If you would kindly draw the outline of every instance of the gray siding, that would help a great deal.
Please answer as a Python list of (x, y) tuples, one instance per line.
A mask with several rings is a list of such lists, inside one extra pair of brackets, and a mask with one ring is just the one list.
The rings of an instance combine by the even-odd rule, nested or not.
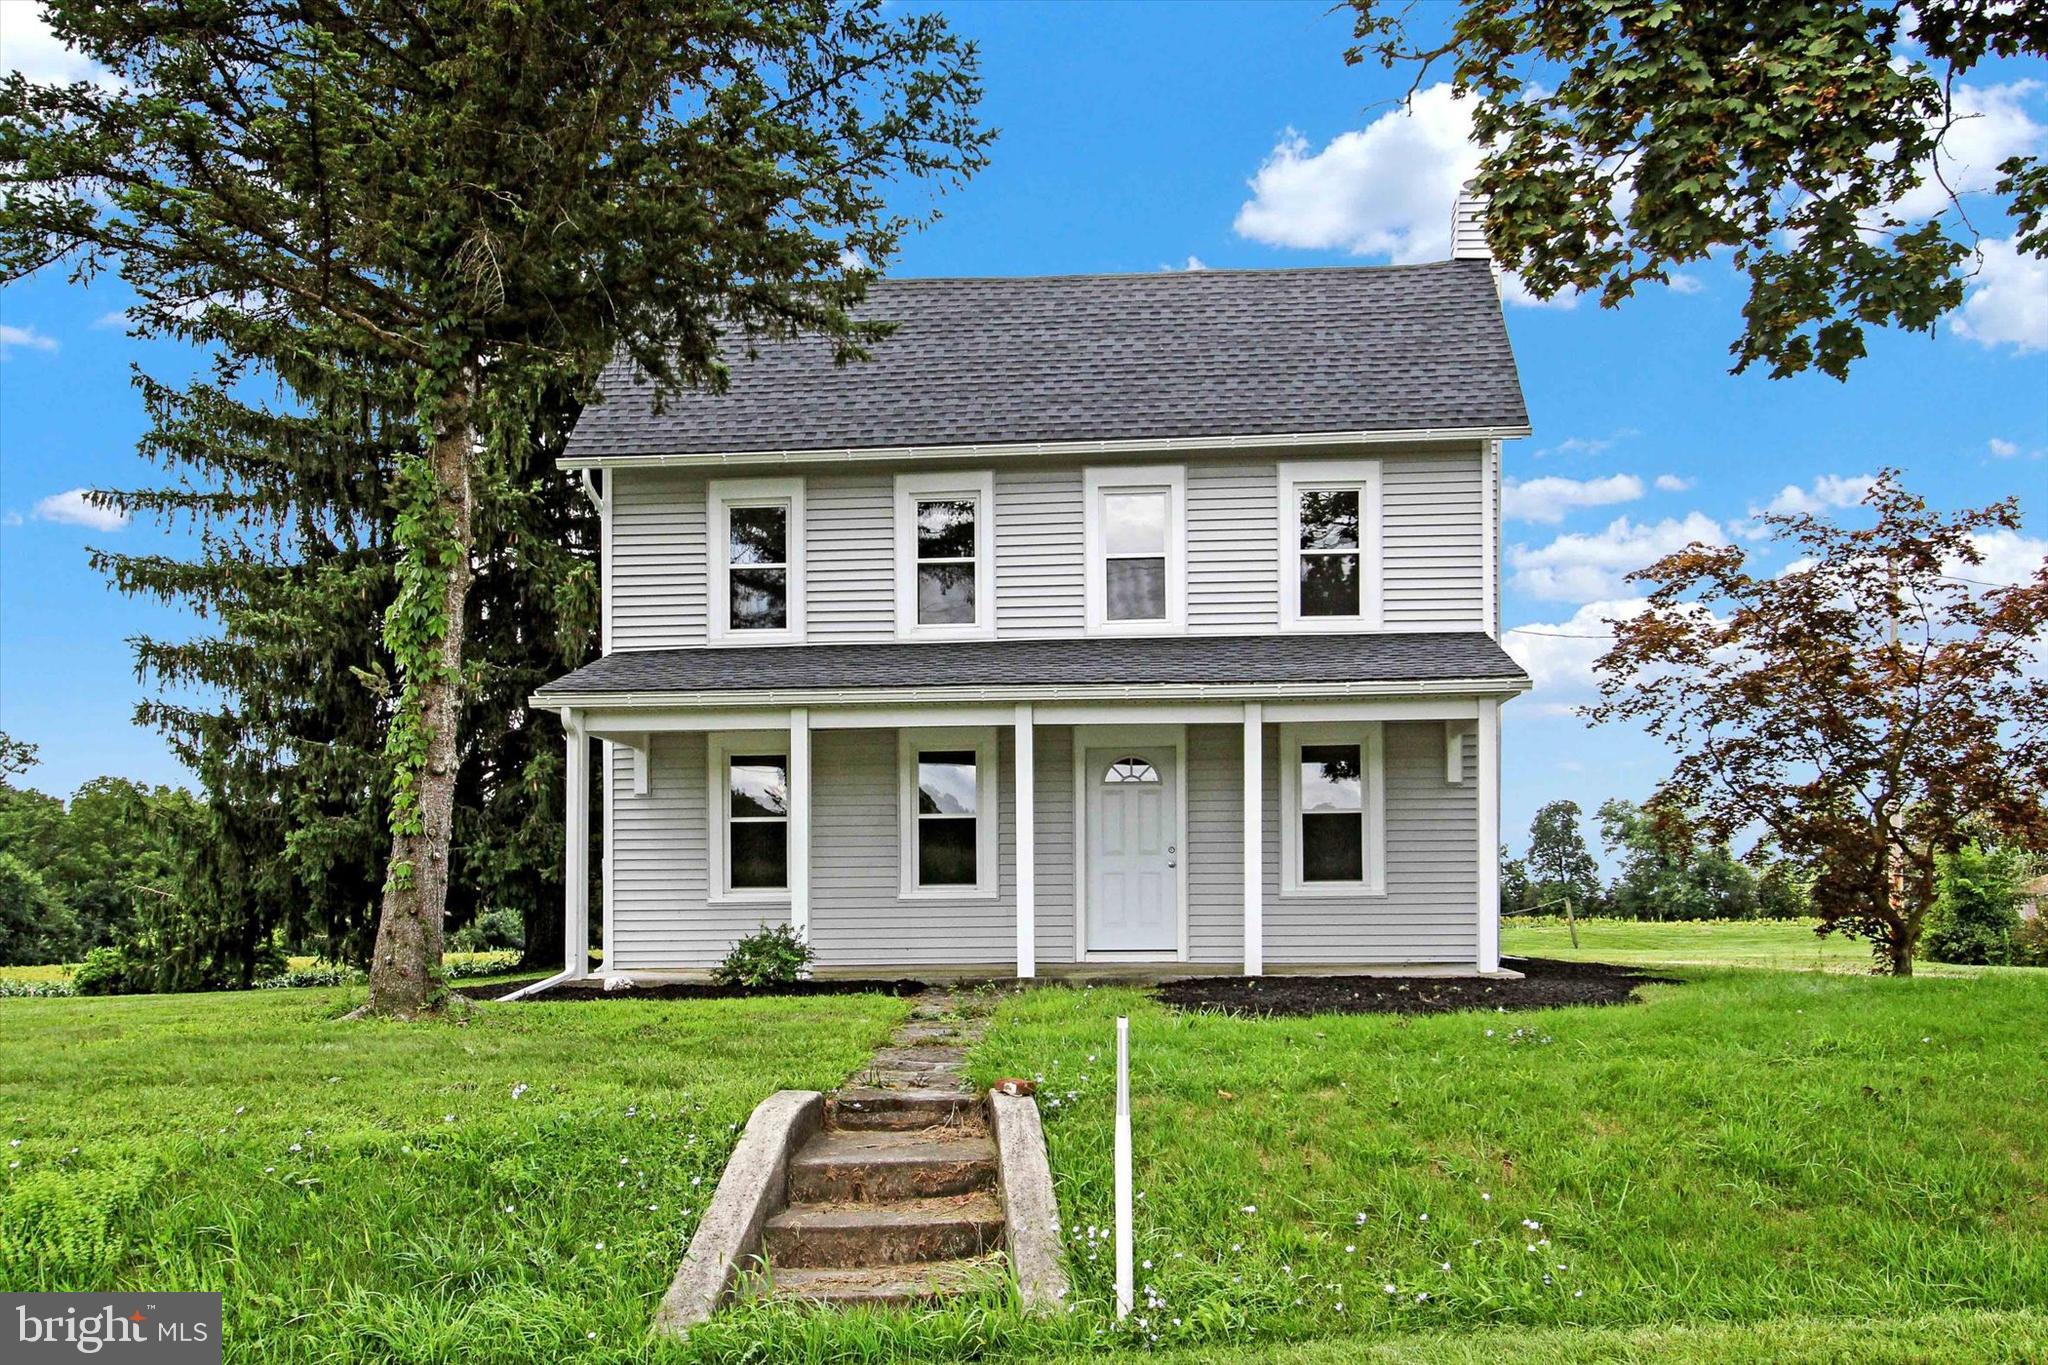
[[(901, 900), (895, 730), (815, 732), (811, 936), (822, 967), (891, 969), (948, 964), (1002, 965), (1014, 961), (1015, 820), (1012, 735), (999, 730), (999, 896), (992, 900)], [(1268, 965), (1429, 962), (1470, 963), (1476, 955), (1476, 775), (1469, 745), (1465, 785), (1445, 784), (1442, 723), (1390, 723), (1385, 731), (1387, 896), (1289, 901), (1280, 895), (1278, 853), (1278, 726), (1266, 729), (1265, 957)], [(656, 735), (650, 792), (632, 794), (630, 750), (614, 749), (612, 794), (612, 963), (628, 971), (714, 966), (736, 937), (788, 917), (785, 904), (713, 905), (707, 886), (708, 784), (704, 735)], [(1186, 759), (1189, 946), (1193, 961), (1228, 966), (1242, 961), (1240, 733), (1233, 725), (1189, 726)], [(1074, 962), (1075, 911), (1073, 731), (1046, 725), (1037, 731), (1037, 958), (1046, 967)]]
[(1049, 469), (1004, 467), (996, 470), (997, 535), (996, 558), (998, 635), (1018, 638), (1080, 635), (1085, 627), (1084, 565), (1085, 539), (1083, 473), (1079, 466)]
[(1482, 459), (1476, 450), (1468, 454), (1386, 458), (1383, 463), (1383, 623), (1389, 629), (1484, 629), (1483, 517), (1487, 515)]
[[(1393, 630), (1483, 628), (1483, 468), (1478, 451), (1458, 454), (1383, 454), (1384, 623)], [(700, 471), (611, 470), (613, 510), (609, 600), (615, 651), (704, 644), (707, 605), (706, 478)], [(1280, 579), (1277, 464), (1255, 452), (1187, 459), (1187, 620), (1190, 633), (1254, 633), (1277, 628)], [(1012, 638), (1080, 635), (1085, 629), (1083, 463), (1002, 466), (995, 470), (997, 633)], [(886, 640), (894, 638), (894, 478), (887, 469), (831, 469), (806, 472), (806, 611), (809, 638), (822, 643)]]

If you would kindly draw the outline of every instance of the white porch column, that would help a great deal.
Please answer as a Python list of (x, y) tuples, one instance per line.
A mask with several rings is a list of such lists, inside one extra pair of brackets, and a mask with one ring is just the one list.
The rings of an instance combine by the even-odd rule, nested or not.
[(808, 708), (798, 707), (789, 712), (789, 806), (787, 828), (787, 855), (791, 926), (801, 935), (808, 936), (810, 901), (810, 836), (812, 775)]
[(1245, 702), (1243, 710), (1243, 824), (1244, 973), (1249, 977), (1263, 974), (1263, 708), (1260, 702)]
[(564, 894), (565, 971), (575, 980), (587, 976), (589, 937), (589, 815), (590, 795), (589, 750), (581, 713), (565, 707), (562, 713), (566, 739), (566, 784)]
[(1035, 732), (1034, 709), (1031, 703), (1020, 703), (1015, 707), (1014, 734), (1016, 871), (1015, 875), (1017, 974), (1020, 980), (1035, 977)]
[(1495, 698), (1480, 699), (1475, 741), (1477, 745), (1478, 905), (1478, 971), (1491, 972), (1499, 970), (1499, 791), (1500, 785), (1499, 748), (1499, 703)]

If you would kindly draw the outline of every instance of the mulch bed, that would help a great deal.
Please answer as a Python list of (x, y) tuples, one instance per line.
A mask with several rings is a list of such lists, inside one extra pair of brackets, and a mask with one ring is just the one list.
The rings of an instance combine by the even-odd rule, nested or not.
[[(764, 989), (751, 989), (708, 982), (678, 982), (651, 984), (613, 991), (583, 987), (561, 987), (521, 1000), (525, 1001), (694, 1000), (819, 996), (874, 993), (906, 997), (924, 990), (924, 983), (914, 980), (834, 980), (805, 980), (786, 986)], [(545, 976), (535, 976), (529, 979), (501, 981), (485, 986), (456, 986), (456, 992), (472, 999), (493, 1000)]]
[(1632, 1002), (1637, 985), (1672, 981), (1637, 969), (1607, 964), (1531, 958), (1506, 958), (1502, 965), (1525, 974), (1521, 980), (1443, 977), (1335, 976), (1224, 977), (1175, 981), (1161, 985), (1154, 994), (1163, 1002), (1181, 1010), (1216, 1010), (1264, 1016), (1383, 1013), (1421, 1015), (1470, 1010), (1525, 1010), (1571, 1005), (1606, 1005)]

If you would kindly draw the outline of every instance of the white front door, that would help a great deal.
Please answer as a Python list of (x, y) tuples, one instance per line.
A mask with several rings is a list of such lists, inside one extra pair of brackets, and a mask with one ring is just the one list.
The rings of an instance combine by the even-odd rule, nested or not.
[(1179, 947), (1178, 863), (1180, 854), (1173, 745), (1089, 748), (1085, 755), (1087, 895), (1087, 947), (1088, 951), (1174, 953)]

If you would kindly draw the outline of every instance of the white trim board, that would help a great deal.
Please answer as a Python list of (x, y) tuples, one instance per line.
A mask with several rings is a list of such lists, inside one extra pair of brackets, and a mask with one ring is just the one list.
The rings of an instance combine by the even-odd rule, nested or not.
[(1254, 683), (1088, 684), (1055, 685), (1026, 683), (962, 687), (839, 688), (593, 693), (566, 696), (537, 693), (529, 699), (532, 706), (558, 711), (725, 708), (748, 709), (811, 706), (910, 705), (1037, 702), (1310, 700), (1378, 697), (1475, 696), (1512, 697), (1528, 690), (1533, 683), (1525, 677), (1311, 683), (1299, 682)]
[[(1085, 629), (1088, 635), (1183, 635), (1186, 630), (1186, 572), (1187, 554), (1186, 471), (1182, 465), (1159, 464), (1136, 466), (1090, 466), (1084, 470), (1083, 485)], [(1111, 618), (1108, 614), (1106, 561), (1108, 552), (1100, 508), (1105, 496), (1120, 493), (1158, 493), (1164, 496), (1167, 512), (1164, 543), (1161, 549), (1164, 580), (1164, 616), (1154, 619)]]
[[(805, 643), (805, 546), (807, 537), (804, 480), (799, 477), (713, 480), (706, 484), (707, 542), (707, 639), (714, 645), (735, 646), (788, 645)], [(734, 507), (765, 506), (781, 503), (787, 507), (785, 558), (785, 624), (784, 628), (735, 630), (730, 625), (730, 513)]]
[[(706, 746), (708, 791), (707, 903), (717, 905), (739, 904), (790, 907), (792, 900), (787, 871), (785, 888), (728, 889), (728, 764), (732, 755), (752, 752), (783, 757), (787, 779), (793, 783), (796, 775), (790, 769), (790, 736), (787, 728), (720, 731), (712, 735)], [(786, 857), (794, 855), (794, 845), (786, 843)], [(792, 810), (786, 820), (793, 822), (797, 813)]]
[[(1319, 633), (1380, 631), (1383, 627), (1384, 561), (1382, 464), (1378, 459), (1341, 461), (1291, 461), (1278, 464), (1278, 556), (1281, 630)], [(1356, 490), (1359, 495), (1359, 576), (1360, 610), (1356, 616), (1304, 616), (1300, 603), (1300, 493), (1319, 489)]]
[(736, 451), (580, 455), (566, 454), (556, 461), (564, 469), (659, 467), (705, 468), (740, 465), (965, 460), (1038, 456), (1116, 456), (1299, 447), (1329, 447), (1513, 439), (1531, 435), (1531, 427), (1525, 425), (1272, 433), (1174, 438), (1112, 439), (796, 449), (770, 448)]

